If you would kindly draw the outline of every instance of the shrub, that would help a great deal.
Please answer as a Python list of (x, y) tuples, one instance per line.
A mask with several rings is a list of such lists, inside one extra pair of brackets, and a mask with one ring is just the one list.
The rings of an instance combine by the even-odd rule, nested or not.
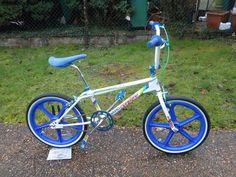
[(169, 19), (170, 22), (182, 22), (191, 23), (192, 19), (192, 16), (195, 9), (196, 0), (161, 0), (160, 3), (160, 8), (162, 11), (164, 16)]
[[(22, 16), (22, 10), (23, 8), (21, 3), (17, 4), (17, 5), (12, 3), (14, 1), (12, 0), (11, 1), (7, 2), (8, 1), (0, 1), (0, 26), (8, 24), (10, 20), (11, 21), (16, 20)], [(8, 2), (12, 2), (10, 3)]]
[(45, 1), (35, 0), (0, 0), (0, 26), (8, 25), (10, 21), (18, 20), (22, 20), (26, 23), (36, 22), (41, 21), (45, 21), (49, 19), (50, 17), (50, 13), (52, 9), (53, 5), (53, 2), (44, 0)]
[(88, 13), (94, 16), (90, 16), (90, 22), (94, 23), (93, 22), (105, 24), (113, 24), (120, 21), (120, 20), (124, 19), (126, 14), (131, 12), (132, 10), (131, 6), (129, 1), (125, 0), (90, 0), (89, 5), (90, 13)]
[(30, 16), (33, 21), (45, 21), (49, 19), (50, 17), (50, 13), (52, 9), (53, 6), (53, 2), (51, 1), (45, 1), (33, 0), (29, 0), (25, 3), (24, 7), (24, 11)]
[[(77, 20), (78, 20), (77, 16), (78, 18), (79, 16), (80, 23), (83, 15), (83, 1), (75, 0), (63, 0), (65, 1), (60, 1), (60, 5), (62, 9), (64, 17), (66, 18), (66, 22), (69, 23), (73, 23), (73, 21), (77, 18)], [(75, 22), (78, 23), (79, 23), (79, 22)]]

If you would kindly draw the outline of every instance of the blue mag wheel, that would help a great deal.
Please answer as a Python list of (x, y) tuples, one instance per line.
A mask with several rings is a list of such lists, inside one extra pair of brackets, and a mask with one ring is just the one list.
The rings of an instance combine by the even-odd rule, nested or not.
[[(65, 112), (66, 106), (71, 100), (70, 98), (60, 94), (45, 94), (40, 96), (39, 96), (32, 100), (28, 107), (26, 115), (26, 121), (29, 128), (33, 135), (42, 142), (48, 145), (55, 147), (66, 147), (71, 146), (81, 140), (86, 135), (87, 125), (81, 125), (69, 127), (65, 127), (61, 129), (54, 129), (50, 128), (49, 124), (53, 121), (57, 119)], [(68, 123), (86, 122), (86, 118), (84, 114), (82, 109), (77, 105), (61, 120), (60, 124), (70, 124)]]
[(143, 129), (145, 137), (150, 144), (155, 148), (166, 153), (171, 153), (175, 154), (188, 152), (196, 148), (204, 142), (208, 135), (210, 128), (210, 122), (209, 117), (206, 111), (199, 103), (192, 99), (184, 97), (169, 97), (166, 102), (166, 105), (170, 114), (172, 120), (175, 125), (179, 130), (178, 132), (173, 132), (170, 127), (167, 121), (163, 111), (159, 102), (155, 102), (146, 112), (144, 118), (143, 125)]

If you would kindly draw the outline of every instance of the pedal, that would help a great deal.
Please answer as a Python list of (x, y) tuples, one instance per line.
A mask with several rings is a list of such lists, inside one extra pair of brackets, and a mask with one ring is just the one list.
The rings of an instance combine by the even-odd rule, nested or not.
[(124, 97), (126, 93), (126, 91), (124, 90), (120, 90), (116, 95), (115, 100), (120, 100), (124, 99)]
[[(88, 142), (89, 137), (98, 127), (99, 129), (100, 124), (102, 123), (104, 119), (100, 120), (99, 121), (93, 129), (87, 134), (85, 136), (81, 142), (80, 145), (80, 149), (83, 150), (85, 149)], [(92, 121), (92, 116), (91, 119)], [(110, 126), (109, 129), (111, 128)]]
[(85, 149), (88, 141), (89, 135), (85, 135), (85, 136), (81, 142), (80, 145), (80, 149), (83, 150)]
[(115, 101), (107, 110), (107, 112), (111, 111), (111, 110), (120, 100), (124, 99), (126, 92), (125, 90), (121, 90), (116, 94)]

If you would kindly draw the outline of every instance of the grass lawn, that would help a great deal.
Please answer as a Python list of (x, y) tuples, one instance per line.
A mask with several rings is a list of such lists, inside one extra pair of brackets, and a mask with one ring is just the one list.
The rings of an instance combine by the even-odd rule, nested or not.
[[(146, 49), (144, 40), (140, 42), (109, 48), (94, 48), (84, 49), (83, 46), (75, 45), (65, 45), (47, 46), (40, 48), (20, 48), (14, 49), (4, 48), (0, 48), (0, 82), (0, 122), (9, 123), (25, 122), (25, 114), (28, 103), (36, 96), (43, 93), (52, 92), (65, 94), (69, 96), (78, 95), (83, 91), (82, 81), (78, 82), (76, 73), (70, 68), (57, 69), (50, 66), (47, 61), (48, 57), (52, 55), (60, 57), (84, 52), (88, 54), (88, 58), (80, 62), (75, 62), (80, 66), (92, 89), (148, 77), (148, 67), (153, 61), (153, 53), (154, 49)], [(223, 40), (199, 40), (187, 39), (185, 40), (173, 40), (171, 44), (171, 60), (167, 68), (165, 83), (170, 94), (175, 96), (179, 95), (193, 97), (203, 105), (208, 111), (213, 127), (218, 128), (236, 128), (236, 93), (235, 89), (236, 85), (236, 43)], [(127, 109), (118, 114), (116, 124), (124, 126), (142, 126), (142, 118), (146, 110), (156, 99), (154, 92), (143, 96), (127, 107)], [(103, 109), (108, 108), (114, 100), (116, 92), (106, 95), (98, 96), (98, 101)], [(80, 103), (82, 107), (89, 116), (94, 111), (89, 100)], [(131, 88), (126, 90), (128, 96), (142, 86)]]

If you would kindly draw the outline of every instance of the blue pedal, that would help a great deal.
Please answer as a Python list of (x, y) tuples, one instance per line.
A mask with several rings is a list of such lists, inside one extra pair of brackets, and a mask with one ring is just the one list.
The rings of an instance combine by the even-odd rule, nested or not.
[(87, 144), (87, 141), (83, 139), (80, 145), (80, 149), (83, 150), (84, 150)]
[(115, 100), (120, 100), (124, 99), (125, 93), (126, 93), (125, 90), (120, 90), (116, 95)]
[(80, 147), (81, 150), (84, 150), (86, 148), (87, 142), (89, 136), (87, 135), (85, 135), (85, 136), (81, 142)]

